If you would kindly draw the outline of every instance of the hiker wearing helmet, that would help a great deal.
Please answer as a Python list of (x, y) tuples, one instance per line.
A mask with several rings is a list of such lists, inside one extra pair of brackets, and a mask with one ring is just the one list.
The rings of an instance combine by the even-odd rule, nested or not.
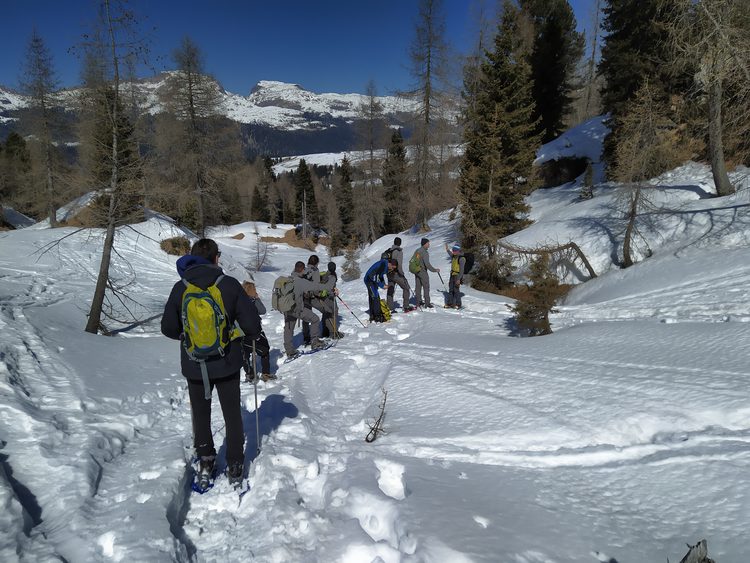
[[(166, 303), (161, 323), (161, 332), (169, 338), (181, 341), (181, 367), (183, 376), (187, 379), (192, 416), (195, 451), (200, 460), (199, 479), (208, 483), (214, 472), (216, 454), (211, 427), (212, 391), (216, 388), (225, 423), (227, 473), (232, 484), (239, 484), (242, 480), (244, 456), (243, 448), (245, 440), (240, 399), (240, 371), (243, 365), (242, 341), (233, 338), (233, 328), (236, 322), (250, 343), (262, 335), (260, 316), (237, 279), (224, 274), (218, 263), (221, 254), (215, 241), (208, 239), (201, 239), (193, 245), (190, 255), (178, 259), (177, 267), (182, 279), (175, 284)], [(213, 336), (211, 347), (201, 345)], [(216, 307), (221, 308), (220, 314), (215, 313)], [(199, 316), (208, 310), (208, 316)], [(210, 318), (208, 323), (202, 322), (205, 318)]]
[(415, 297), (417, 305), (432, 308), (429, 293), (430, 290), (429, 271), (440, 273), (440, 269), (432, 266), (429, 259), (429, 253), (430, 241), (426, 238), (422, 238), (420, 244), (420, 248), (415, 252), (410, 261), (409, 266), (410, 271), (415, 275)]
[(451, 270), (448, 287), (448, 292), (446, 296), (446, 308), (454, 308), (459, 309), (462, 307), (460, 286), (462, 285), (465, 272), (466, 259), (459, 244), (455, 244), (450, 249), (446, 243), (446, 250), (449, 253), (451, 261)]
[(381, 259), (369, 268), (364, 277), (364, 282), (367, 288), (370, 311), (370, 321), (379, 322), (384, 322), (387, 320), (381, 307), (378, 288), (387, 288), (385, 281), (388, 274), (396, 269), (397, 265), (396, 260), (390, 259)]
[(403, 269), (403, 251), (401, 247), (402, 242), (400, 237), (394, 238), (394, 245), (387, 251), (390, 255), (390, 259), (396, 260), (397, 264), (396, 268), (388, 273), (388, 285), (386, 301), (388, 306), (391, 311), (395, 310), (394, 298), (396, 286), (401, 287), (403, 293), (402, 308), (406, 312), (415, 308), (409, 305), (410, 293), (410, 288)]

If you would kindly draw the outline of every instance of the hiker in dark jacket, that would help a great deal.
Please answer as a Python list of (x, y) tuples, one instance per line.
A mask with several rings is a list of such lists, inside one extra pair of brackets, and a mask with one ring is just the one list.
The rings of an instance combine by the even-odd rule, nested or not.
[[(242, 480), (244, 455), (243, 448), (245, 442), (240, 403), (240, 371), (243, 365), (242, 343), (238, 340), (230, 340), (223, 356), (205, 360), (208, 382), (204, 381), (200, 364), (189, 357), (184, 346), (180, 346), (182, 375), (187, 379), (191, 407), (196, 455), (200, 458), (200, 474), (211, 474), (214, 468), (216, 453), (211, 430), (211, 391), (216, 388), (225, 423), (227, 472), (231, 483)], [(194, 244), (189, 255), (179, 259), (177, 265), (178, 271), (183, 278), (174, 285), (166, 304), (161, 324), (161, 332), (170, 339), (183, 340), (182, 299), (188, 282), (204, 290), (215, 284), (220, 292), (226, 315), (226, 324), (228, 332), (237, 324), (250, 342), (261, 336), (261, 321), (256, 309), (236, 279), (225, 275), (218, 263), (220, 254), (216, 242), (210, 239), (201, 239)]]
[[(429, 294), (430, 288), (429, 271), (440, 273), (440, 268), (434, 268), (430, 263), (428, 250), (431, 242), (426, 238), (422, 238), (420, 242), (421, 246), (415, 253), (418, 257), (420, 268), (419, 272), (415, 274), (415, 297), (417, 305), (429, 308), (434, 307), (431, 303)], [(423, 301), (421, 298), (423, 290), (424, 296)]]
[(394, 238), (394, 244), (391, 248), (391, 259), (396, 260), (397, 264), (396, 268), (388, 273), (388, 286), (386, 300), (388, 306), (391, 311), (395, 310), (394, 298), (396, 286), (401, 287), (403, 293), (402, 306), (404, 312), (410, 311), (415, 308), (409, 305), (410, 293), (410, 288), (403, 269), (403, 251), (401, 247), (402, 242), (400, 237)]
[(335, 291), (333, 288), (335, 281), (332, 277), (324, 283), (318, 283), (305, 278), (305, 264), (299, 260), (295, 265), (294, 271), (290, 274), (294, 284), (294, 292), (295, 308), (285, 315), (284, 336), (285, 353), (291, 358), (299, 353), (293, 344), (293, 336), (294, 328), (298, 320), (310, 323), (311, 348), (314, 350), (325, 347), (325, 343), (319, 339), (320, 327), (320, 318), (313, 313), (310, 305), (305, 296), (323, 291)]
[(451, 259), (451, 271), (448, 285), (449, 289), (446, 298), (446, 308), (453, 308), (460, 309), (462, 306), (460, 286), (463, 284), (464, 279), (466, 259), (462, 252), (460, 245), (456, 244), (451, 248), (446, 244), (446, 249)]
[(385, 281), (388, 274), (396, 269), (397, 265), (396, 260), (390, 259), (391, 260), (382, 259), (371, 266), (367, 271), (364, 277), (364, 282), (367, 288), (370, 311), (370, 321), (379, 322), (384, 322), (385, 318), (381, 308), (378, 288), (389, 288)]

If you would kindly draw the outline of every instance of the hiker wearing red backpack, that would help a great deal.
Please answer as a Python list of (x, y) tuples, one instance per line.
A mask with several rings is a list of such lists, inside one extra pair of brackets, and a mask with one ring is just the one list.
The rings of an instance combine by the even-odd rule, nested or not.
[(249, 342), (256, 341), (256, 347), (263, 347), (257, 339), (262, 335), (260, 316), (237, 279), (224, 274), (218, 263), (221, 254), (215, 241), (202, 238), (194, 244), (189, 255), (178, 259), (177, 267), (182, 279), (174, 285), (165, 306), (161, 324), (161, 332), (169, 338), (181, 341), (181, 367), (183, 376), (187, 379), (192, 415), (195, 451), (200, 460), (198, 477), (202, 488), (207, 487), (214, 474), (216, 454), (211, 427), (212, 390), (216, 389), (225, 423), (227, 472), (230, 483), (237, 485), (241, 482), (244, 469), (244, 437), (240, 398), (240, 371), (243, 365), (242, 342), (233, 329), (236, 322)]

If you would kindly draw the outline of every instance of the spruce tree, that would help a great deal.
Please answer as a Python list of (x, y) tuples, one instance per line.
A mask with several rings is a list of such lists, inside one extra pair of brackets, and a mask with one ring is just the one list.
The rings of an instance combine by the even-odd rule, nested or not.
[(395, 233), (404, 230), (409, 225), (406, 196), (407, 170), (406, 151), (402, 134), (400, 128), (392, 133), (384, 165), (383, 177), (385, 205), (384, 230), (388, 233)]
[(44, 199), (44, 207), (51, 226), (56, 226), (55, 179), (56, 175), (55, 156), (55, 149), (52, 142), (53, 114), (53, 93), (58, 85), (53, 66), (51, 55), (40, 35), (34, 30), (28, 46), (24, 68), (24, 73), (20, 81), (22, 89), (30, 98), (30, 106), (32, 129), (35, 137), (41, 144), (44, 167)]
[(297, 203), (296, 210), (296, 221), (303, 224), (303, 231), (304, 235), (310, 235), (307, 231), (309, 226), (318, 226), (318, 215), (314, 195), (314, 188), (311, 174), (305, 159), (301, 159), (294, 178), (294, 183)]
[(556, 276), (550, 269), (550, 257), (546, 254), (542, 254), (531, 263), (528, 275), (531, 284), (527, 284), (528, 293), (524, 299), (518, 301), (512, 309), (516, 316), (517, 323), (522, 330), (526, 331), (529, 336), (547, 335), (552, 333), (549, 317), (550, 314), (555, 312), (554, 307), (556, 301), (562, 294), (559, 282)]
[(603, 27), (606, 34), (598, 70), (603, 79), (601, 98), (603, 111), (610, 114), (609, 124), (611, 132), (605, 143), (605, 155), (612, 166), (617, 164), (614, 160), (614, 148), (619, 141), (621, 124), (620, 119), (626, 109), (627, 104), (646, 81), (659, 88), (659, 98), (666, 100), (675, 86), (675, 79), (671, 77), (669, 67), (666, 63), (669, 59), (667, 22), (669, 13), (668, 4), (662, 0), (605, 0)]
[(584, 50), (584, 41), (583, 34), (576, 31), (576, 21), (572, 9), (567, 0), (521, 0), (520, 4), (524, 13), (531, 19), (534, 27), (534, 36), (533, 49), (530, 57), (533, 85), (532, 92), (536, 108), (535, 117), (539, 118), (542, 132), (542, 142), (547, 142), (558, 136), (565, 128), (565, 119), (570, 110), (572, 101), (571, 94), (576, 69)]
[(335, 192), (335, 199), (338, 204), (339, 216), (341, 221), (343, 237), (347, 243), (350, 241), (353, 233), (353, 205), (354, 201), (352, 183), (352, 173), (351, 164), (345, 155), (336, 171)]
[(463, 243), (465, 247), (480, 250), (485, 259), (491, 259), (496, 252), (496, 241), (523, 228), (528, 224), (527, 214), (528, 208), (524, 200), (528, 190), (527, 184), (539, 139), (538, 124), (533, 117), (535, 111), (530, 82), (531, 69), (528, 60), (529, 46), (525, 43), (520, 23), (520, 12), (510, 0), (505, 0), (493, 51), (488, 52), (482, 65), (479, 87), (466, 88), (465, 95), (473, 98), (467, 106), (464, 135), (466, 147), (460, 172), (459, 197), (461, 203)]

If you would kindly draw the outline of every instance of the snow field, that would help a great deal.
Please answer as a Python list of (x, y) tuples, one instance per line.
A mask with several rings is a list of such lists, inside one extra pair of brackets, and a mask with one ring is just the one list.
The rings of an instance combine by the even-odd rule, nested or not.
[[(746, 535), (750, 520), (750, 422), (747, 230), (742, 212), (746, 190), (730, 198), (703, 200), (696, 189), (710, 191), (701, 167), (685, 166), (659, 182), (673, 212), (657, 215), (651, 229), (665, 233), (652, 244), (653, 257), (625, 271), (611, 268), (612, 240), (598, 236), (603, 224), (617, 237), (609, 195), (618, 188), (602, 186), (593, 201), (576, 203), (572, 186), (537, 192), (531, 198), (538, 223), (516, 236), (519, 243), (556, 237), (583, 242), (601, 276), (575, 288), (553, 317), (554, 335), (531, 339), (510, 337), (508, 299), (466, 288), (463, 311), (442, 310), (441, 282), (431, 274), (434, 310), (395, 315), (389, 324), (361, 327), (343, 306), (338, 313), (345, 338), (329, 350), (282, 365), (283, 320), (271, 310), (263, 319), (280, 379), (258, 384), (260, 453), (257, 457), (254, 387), (242, 383), (248, 491), (241, 499), (222, 480), (205, 496), (190, 492), (192, 449), (190, 411), (176, 343), (161, 337), (157, 321), (111, 339), (82, 332), (102, 241), (97, 231), (73, 233), (73, 229), (30, 229), (0, 234), (0, 527), (0, 558), (4, 561), (357, 561), (414, 562), (471, 561), (548, 562), (680, 560), (687, 542), (707, 537), (711, 556), (722, 563), (747, 561)], [(121, 233), (112, 270), (118, 283), (127, 284), (142, 318), (161, 310), (175, 278), (174, 260), (159, 249), (158, 241), (181, 232), (170, 223), (156, 217)], [(256, 232), (281, 237), (285, 228), (249, 223), (212, 231), (222, 250), (221, 264), (230, 275), (246, 280)], [(273, 281), (310, 253), (273, 242), (269, 267), (253, 276), (268, 309)], [(455, 223), (446, 212), (431, 220), (432, 262), (447, 274), (443, 245), (457, 239)], [(361, 319), (367, 320), (365, 288), (360, 280), (340, 284), (341, 295)], [(383, 395), (388, 390), (384, 434), (371, 444), (363, 441)], [(392, 242), (393, 234), (363, 250), (360, 266), (363, 272)], [(223, 443), (223, 421), (217, 404), (212, 417), (217, 448)], [(407, 258), (417, 246), (421, 233), (401, 233)], [(36, 252), (65, 234), (72, 235), (44, 254)]]

